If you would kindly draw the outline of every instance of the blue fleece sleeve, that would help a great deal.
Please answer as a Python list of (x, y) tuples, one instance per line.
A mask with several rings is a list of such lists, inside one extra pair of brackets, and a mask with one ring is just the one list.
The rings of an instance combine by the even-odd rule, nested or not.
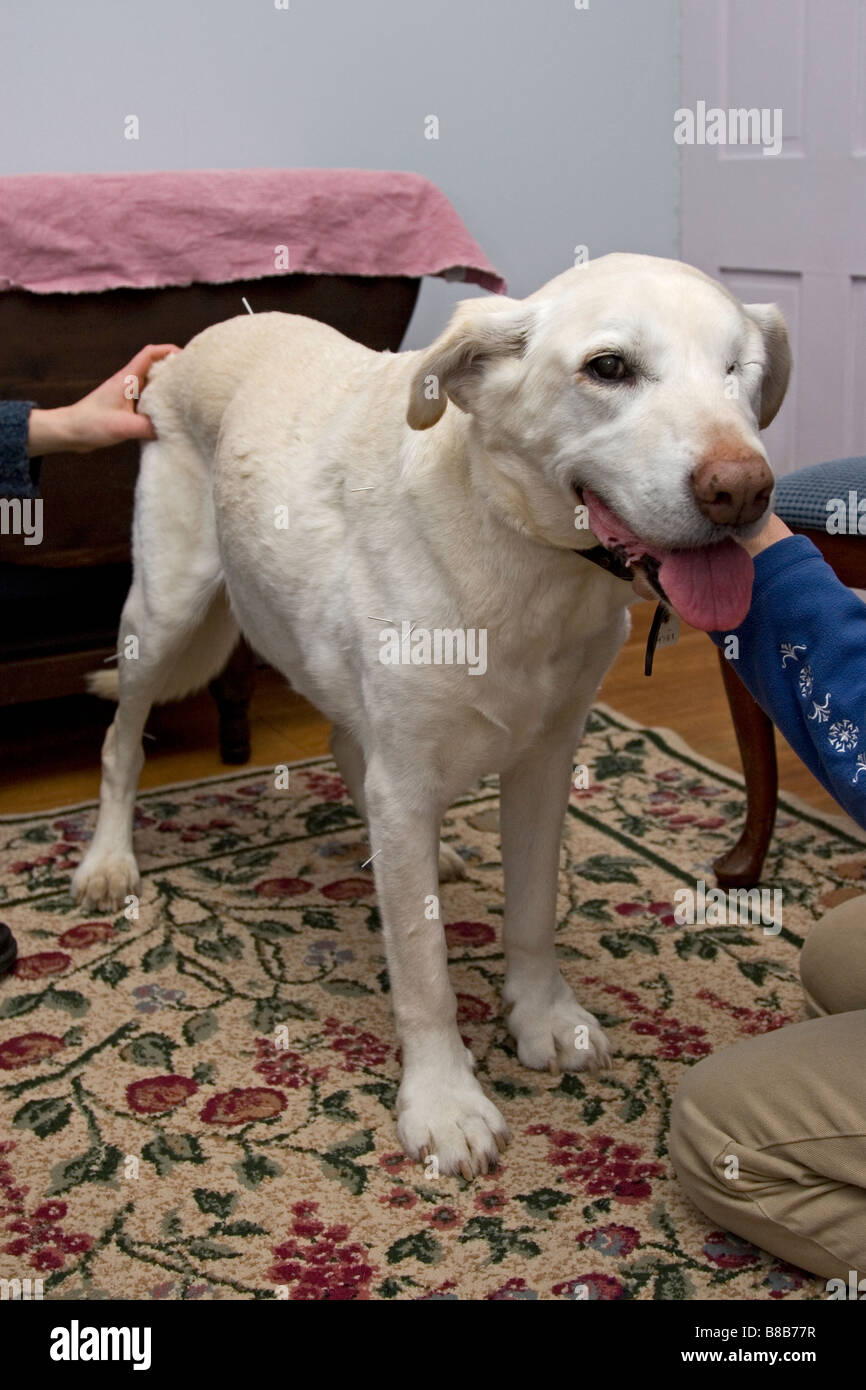
[(725, 650), (731, 636), (738, 638), (734, 669), (759, 704), (824, 787), (857, 823), (866, 828), (866, 604), (841, 582), (806, 535), (796, 535), (777, 542), (755, 556), (755, 575), (751, 607), (742, 625), (732, 633), (710, 632), (711, 639)]
[(25, 401), (0, 402), (0, 495), (24, 498), (38, 498), (38, 461), (28, 458), (28, 436), (30, 411), (34, 408), (34, 403)]

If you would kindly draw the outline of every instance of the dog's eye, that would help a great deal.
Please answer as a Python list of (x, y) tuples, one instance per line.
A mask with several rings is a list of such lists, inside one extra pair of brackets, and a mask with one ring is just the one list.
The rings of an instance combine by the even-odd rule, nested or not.
[(621, 356), (614, 354), (603, 354), (591, 360), (586, 364), (586, 371), (595, 378), (606, 382), (620, 382), (631, 378), (632, 374), (626, 362)]

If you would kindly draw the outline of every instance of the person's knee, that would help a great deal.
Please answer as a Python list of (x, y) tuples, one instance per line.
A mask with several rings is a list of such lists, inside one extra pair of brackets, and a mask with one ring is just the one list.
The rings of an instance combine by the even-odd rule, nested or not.
[(753, 1039), (716, 1052), (693, 1066), (681, 1081), (672, 1104), (669, 1140), (669, 1151), (676, 1175), (691, 1200), (714, 1220), (737, 1230), (732, 1213), (748, 1198), (749, 1176), (756, 1170), (755, 1156), (762, 1143), (761, 1133), (767, 1112), (767, 1097), (753, 1083), (768, 1068), (772, 1075), (772, 1058), (763, 1056), (767, 1049), (765, 1039)]
[(723, 1074), (719, 1064), (719, 1054), (714, 1054), (693, 1066), (681, 1081), (672, 1105), (669, 1138), (669, 1151), (677, 1177), (690, 1196), (701, 1205), (697, 1198), (719, 1184), (717, 1161), (724, 1147), (726, 1133)]
[(811, 929), (802, 949), (800, 959), (800, 974), (809, 1013), (818, 1016), (842, 1013), (866, 1007), (866, 894), (848, 900), (829, 910)]
[(722, 1049), (693, 1066), (683, 1079), (672, 1104), (669, 1151), (681, 1187), (693, 1204), (716, 1225), (783, 1259), (830, 1278), (860, 1266), (866, 1228), (857, 1152), (864, 1110), (855, 1062), (863, 1053), (866, 1010), (800, 1023)]

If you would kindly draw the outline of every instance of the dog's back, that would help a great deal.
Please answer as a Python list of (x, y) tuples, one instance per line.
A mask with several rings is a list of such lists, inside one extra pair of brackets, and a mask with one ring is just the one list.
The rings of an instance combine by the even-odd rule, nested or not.
[(139, 407), (153, 419), (159, 438), (169, 440), (181, 434), (193, 442), (206, 460), (212, 459), (225, 408), (254, 372), (264, 373), (279, 361), (285, 361), (286, 371), (278, 377), (283, 409), (291, 411), (293, 401), (308, 411), (310, 403), (309, 367), (315, 366), (316, 393), (322, 395), (323, 363), (332, 367), (332, 379), (345, 383), (345, 375), (376, 355), (328, 326), (303, 316), (275, 312), (240, 316), (212, 326), (194, 337), (183, 351), (154, 364)]

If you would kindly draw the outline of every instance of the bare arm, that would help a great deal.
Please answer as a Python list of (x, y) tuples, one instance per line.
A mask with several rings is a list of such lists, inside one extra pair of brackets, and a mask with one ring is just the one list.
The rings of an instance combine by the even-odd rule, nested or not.
[(62, 451), (85, 452), (132, 439), (145, 440), (157, 438), (149, 417), (136, 411), (136, 402), (151, 367), (155, 362), (179, 350), (173, 343), (142, 348), (131, 361), (93, 391), (73, 405), (49, 410), (32, 409), (29, 416), (28, 453), (31, 457)]

